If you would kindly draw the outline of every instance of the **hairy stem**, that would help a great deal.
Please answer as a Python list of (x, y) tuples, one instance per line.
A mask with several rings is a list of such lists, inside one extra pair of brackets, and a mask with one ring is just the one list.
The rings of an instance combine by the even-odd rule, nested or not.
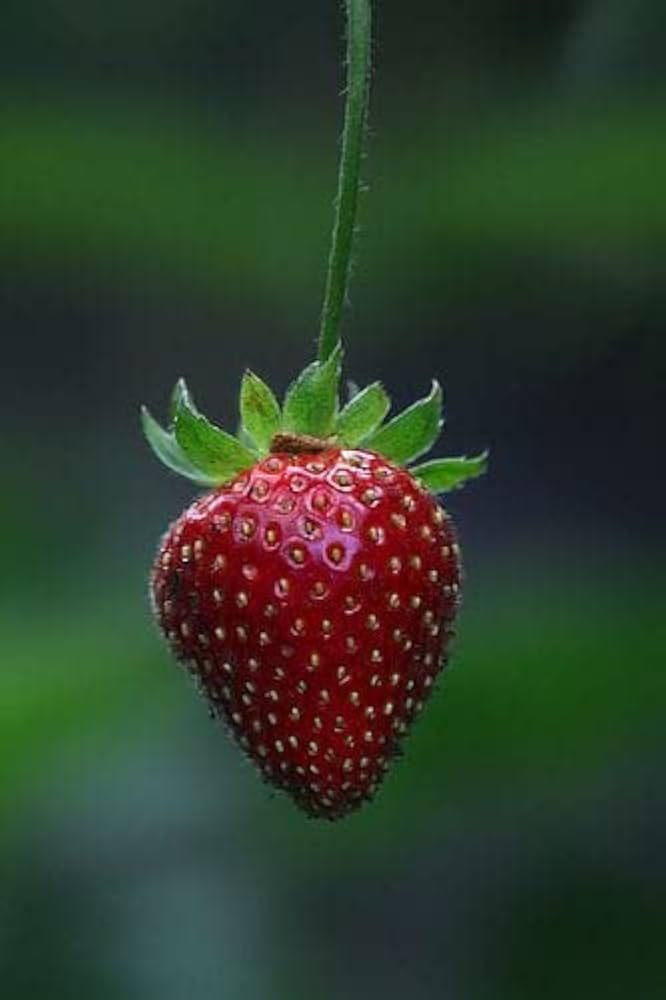
[(330, 356), (339, 338), (339, 327), (350, 275), (351, 259), (355, 231), (360, 185), (360, 174), (369, 96), (371, 55), (371, 0), (345, 0), (347, 23), (347, 80), (345, 113), (334, 220), (320, 328), (318, 356), (322, 363)]

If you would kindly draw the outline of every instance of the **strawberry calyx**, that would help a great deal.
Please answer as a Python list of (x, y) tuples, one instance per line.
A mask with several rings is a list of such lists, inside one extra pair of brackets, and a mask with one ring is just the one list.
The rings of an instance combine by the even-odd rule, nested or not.
[(284, 453), (289, 455), (308, 454), (314, 454), (329, 450), (335, 447), (337, 443), (335, 438), (323, 439), (308, 435), (281, 431), (276, 434), (271, 443), (270, 453), (279, 454)]
[(437, 458), (418, 465), (412, 464), (433, 448), (443, 427), (443, 392), (438, 382), (433, 380), (430, 393), (387, 421), (391, 405), (390, 397), (378, 381), (361, 390), (354, 389), (345, 405), (340, 406), (340, 387), (342, 372), (342, 350), (339, 343), (326, 361), (310, 363), (288, 388), (282, 406), (266, 382), (248, 369), (243, 376), (240, 394), (240, 429), (235, 436), (218, 427), (198, 410), (183, 378), (179, 379), (172, 395), (168, 429), (159, 424), (145, 406), (140, 411), (144, 433), (154, 453), (166, 467), (208, 489), (225, 484), (271, 452), (295, 454), (324, 451), (335, 447), (350, 448), (361, 447), (379, 453), (392, 462), (406, 467), (428, 489), (437, 494), (449, 492), (486, 471), (488, 451), (471, 457)]

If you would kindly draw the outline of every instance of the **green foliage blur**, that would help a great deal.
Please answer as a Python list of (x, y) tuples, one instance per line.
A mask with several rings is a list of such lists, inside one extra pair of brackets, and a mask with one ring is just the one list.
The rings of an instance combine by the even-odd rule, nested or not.
[(147, 606), (147, 572), (160, 534), (193, 493), (158, 466), (140, 437), (139, 404), (161, 413), (177, 376), (184, 375), (211, 416), (233, 429), (241, 372), (250, 364), (280, 390), (313, 355), (334, 187), (341, 86), (339, 5), (155, 0), (6, 0), (1, 21), (0, 313), (3, 347), (0, 622), (4, 644), (0, 678), (0, 996), (5, 998), (332, 1000), (408, 996), (413, 1000), (661, 1000), (665, 995), (666, 633), (661, 455), (665, 366), (666, 152), (666, 9), (659, 0), (570, 0), (529, 5), (503, 0), (378, 3), (373, 113), (354, 283), (344, 325), (350, 376), (362, 384), (379, 376), (400, 406), (423, 392), (436, 374), (447, 389), (447, 454), (492, 450), (490, 474), (450, 498), (466, 557), (465, 605), (453, 664), (375, 804), (341, 824), (311, 823), (267, 790), (206, 713), (156, 635)]

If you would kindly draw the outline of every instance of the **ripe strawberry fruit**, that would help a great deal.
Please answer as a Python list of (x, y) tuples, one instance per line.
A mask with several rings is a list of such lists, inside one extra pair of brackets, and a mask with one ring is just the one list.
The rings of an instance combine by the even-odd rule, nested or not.
[(187, 662), (215, 714), (223, 717), (241, 746), (269, 780), (288, 791), (308, 813), (336, 818), (373, 794), (401, 739), (428, 697), (443, 660), (460, 594), (458, 550), (450, 520), (409, 474), (370, 451), (337, 449), (314, 454), (275, 454), (192, 505), (173, 526), (163, 542), (153, 576), (153, 596), (158, 619), (177, 656)]
[(172, 431), (166, 432), (144, 411), (144, 428), (155, 451), (172, 468), (214, 488), (192, 504), (171, 527), (162, 542), (151, 580), (153, 606), (159, 623), (177, 657), (186, 663), (215, 715), (226, 722), (233, 736), (270, 783), (284, 790), (310, 815), (336, 820), (373, 796), (399, 745), (425, 703), (445, 662), (460, 597), (460, 555), (452, 522), (427, 489), (444, 491), (483, 471), (486, 457), (436, 460), (408, 471), (399, 464), (429, 447), (441, 427), (441, 392), (436, 384), (429, 396), (381, 427), (390, 402), (378, 384), (357, 395), (338, 413), (339, 350), (328, 363), (311, 365), (291, 387), (282, 410), (266, 385), (248, 372), (241, 391), (242, 442), (215, 428), (196, 410), (182, 381), (174, 394)]

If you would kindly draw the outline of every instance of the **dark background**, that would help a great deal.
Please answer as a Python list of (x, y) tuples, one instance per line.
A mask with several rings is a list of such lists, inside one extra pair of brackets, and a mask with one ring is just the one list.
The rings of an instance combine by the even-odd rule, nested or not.
[(4, 0), (0, 21), (0, 328), (2, 332), (0, 666), (0, 995), (9, 998), (328, 1000), (407, 996), (414, 1000), (658, 1000), (666, 995), (664, 944), (666, 796), (663, 436), (666, 214), (666, 8), (661, 0), (378, 2), (372, 128), (355, 282), (346, 323), (348, 373), (361, 383), (381, 376), (400, 406), (423, 392), (437, 373), (447, 388), (447, 453), (493, 448), (490, 474), (451, 499), (467, 557), (466, 601), (454, 666), (375, 804), (341, 824), (319, 826), (267, 791), (208, 717), (170, 660), (148, 617), (145, 580), (158, 536), (193, 491), (158, 467), (138, 432), (139, 402), (162, 413), (175, 377), (185, 374), (208, 414), (233, 428), (238, 379), (248, 363), (281, 390), (313, 353), (331, 211), (341, 107), (341, 16), (336, 3), (175, 0)]

